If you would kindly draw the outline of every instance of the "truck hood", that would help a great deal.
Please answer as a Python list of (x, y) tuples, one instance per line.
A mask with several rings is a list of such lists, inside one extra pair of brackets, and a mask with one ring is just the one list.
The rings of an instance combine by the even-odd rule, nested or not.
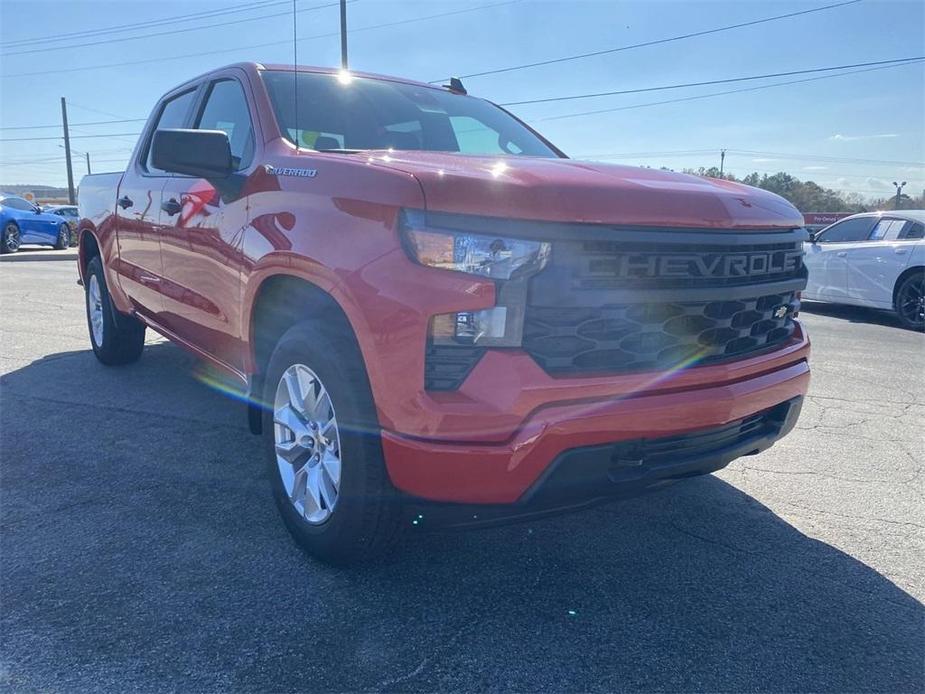
[(365, 153), (371, 163), (413, 175), (421, 183), (428, 210), (454, 213), (547, 221), (726, 229), (791, 228), (804, 225), (802, 216), (788, 201), (772, 193), (737, 183), (659, 170), (572, 160), (525, 157), (490, 157), (419, 151), (375, 151)]

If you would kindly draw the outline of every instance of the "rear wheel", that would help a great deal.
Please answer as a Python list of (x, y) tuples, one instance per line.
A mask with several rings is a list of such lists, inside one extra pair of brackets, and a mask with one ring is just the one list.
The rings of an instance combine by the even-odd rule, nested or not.
[(70, 227), (65, 223), (59, 226), (57, 239), (54, 248), (58, 250), (63, 250), (68, 248), (70, 244)]
[(21, 243), (20, 231), (18, 225), (14, 222), (9, 222), (4, 228), (2, 234), (2, 239), (0, 239), (0, 253), (14, 253), (19, 250)]
[(895, 304), (896, 313), (904, 327), (920, 331), (925, 330), (925, 268), (914, 272), (905, 278), (897, 289)]
[(86, 286), (85, 295), (88, 326), (92, 348), (99, 361), (107, 365), (121, 365), (136, 361), (141, 355), (144, 346), (145, 326), (136, 317), (118, 312), (112, 304), (99, 257), (95, 257), (88, 263), (85, 282)]
[(311, 555), (328, 563), (343, 564), (372, 559), (382, 554), (396, 540), (400, 516), (398, 495), (389, 481), (382, 454), (379, 428), (362, 360), (353, 340), (310, 320), (290, 328), (278, 342), (267, 367), (264, 393), (263, 436), (275, 500), (287, 527), (299, 545)]

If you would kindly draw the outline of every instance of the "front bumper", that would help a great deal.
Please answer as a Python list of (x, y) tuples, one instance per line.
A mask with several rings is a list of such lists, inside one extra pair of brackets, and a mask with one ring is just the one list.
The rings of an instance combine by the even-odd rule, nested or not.
[[(725, 426), (788, 403), (797, 403), (807, 391), (810, 377), (806, 344), (797, 361), (736, 380), (672, 390), (635, 391), (629, 395), (548, 404), (537, 407), (508, 440), (501, 442), (451, 442), (410, 437), (387, 431), (383, 433), (383, 447), (388, 470), (394, 486), (412, 496), (432, 501), (492, 505), (536, 502), (541, 479), (549, 479), (556, 469), (567, 470), (577, 464), (568, 462), (588, 457), (591, 447), (606, 447), (623, 442), (662, 439)], [(780, 426), (764, 432), (758, 441), (743, 440), (727, 450), (709, 452), (688, 471), (665, 469), (666, 475), (653, 472), (635, 480), (618, 480), (600, 488), (600, 475), (592, 475), (589, 486), (572, 485), (574, 493), (541, 499), (544, 506), (581, 501), (583, 496), (604, 496), (623, 490), (637, 492), (670, 478), (718, 469), (740, 455), (761, 451), (793, 427), (800, 406), (791, 404)]]

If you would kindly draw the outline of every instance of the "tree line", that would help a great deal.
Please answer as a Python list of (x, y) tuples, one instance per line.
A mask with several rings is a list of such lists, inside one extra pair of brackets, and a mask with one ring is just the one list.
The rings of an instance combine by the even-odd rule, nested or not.
[[(896, 210), (896, 196), (888, 196), (868, 201), (859, 193), (843, 193), (820, 185), (812, 181), (803, 181), (788, 173), (762, 174), (754, 172), (740, 178), (728, 173), (721, 173), (717, 167), (701, 167), (697, 169), (683, 169), (684, 173), (739, 182), (773, 192), (785, 198), (802, 212), (838, 212), (853, 213), (877, 210)], [(925, 196), (912, 197), (903, 192), (899, 201), (899, 209), (925, 209)]]

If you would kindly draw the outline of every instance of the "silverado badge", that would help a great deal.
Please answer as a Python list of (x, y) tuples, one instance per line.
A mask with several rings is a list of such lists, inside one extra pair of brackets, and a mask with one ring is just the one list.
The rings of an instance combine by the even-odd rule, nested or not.
[(266, 172), (269, 174), (279, 176), (289, 176), (314, 178), (317, 174), (317, 169), (284, 167), (278, 167), (271, 165), (266, 165)]

